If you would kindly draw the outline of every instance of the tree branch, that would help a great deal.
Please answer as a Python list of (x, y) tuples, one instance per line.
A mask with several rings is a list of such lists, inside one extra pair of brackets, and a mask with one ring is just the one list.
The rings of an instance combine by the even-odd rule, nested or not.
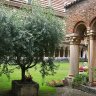
[(26, 70), (35, 66), (36, 66), (37, 63), (36, 63), (32, 65), (31, 64), (26, 67), (25, 66), (25, 70)]

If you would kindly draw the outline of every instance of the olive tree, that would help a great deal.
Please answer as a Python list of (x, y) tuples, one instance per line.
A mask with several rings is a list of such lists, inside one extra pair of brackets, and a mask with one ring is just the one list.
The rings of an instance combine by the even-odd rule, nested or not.
[[(63, 28), (61, 22), (52, 12), (47, 10), (47, 13), (44, 8), (42, 11), (39, 7), (37, 12), (35, 9), (33, 9), (28, 12), (24, 10), (19, 9), (21, 10), (15, 12), (11, 11), (12, 14), (10, 15), (3, 13), (5, 14), (4, 16), (0, 16), (0, 35), (2, 42), (0, 45), (0, 59), (1, 63), (5, 63), (6, 61), (6, 65), (8, 63), (18, 65), (21, 69), (22, 81), (24, 81), (26, 80), (25, 71), (36, 66), (37, 64), (41, 64), (41, 68), (40, 72), (42, 73), (42, 77), (45, 77), (45, 75), (53, 74), (56, 72), (54, 71), (56, 67), (54, 63), (52, 58), (55, 50), (61, 42), (63, 39), (61, 38), (64, 38), (64, 31), (62, 30)], [(44, 58), (46, 52), (48, 55), (48, 60), (45, 60)], [(5, 18), (4, 20), (3, 22), (3, 18)], [(5, 59), (6, 58), (8, 59)]]

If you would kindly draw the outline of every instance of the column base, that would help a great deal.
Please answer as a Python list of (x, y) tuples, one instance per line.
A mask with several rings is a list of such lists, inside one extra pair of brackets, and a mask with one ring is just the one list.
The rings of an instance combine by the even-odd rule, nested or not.
[(72, 86), (73, 78), (74, 80), (74, 75), (70, 75), (66, 77), (67, 81), (68, 81), (68, 85), (71, 86)]

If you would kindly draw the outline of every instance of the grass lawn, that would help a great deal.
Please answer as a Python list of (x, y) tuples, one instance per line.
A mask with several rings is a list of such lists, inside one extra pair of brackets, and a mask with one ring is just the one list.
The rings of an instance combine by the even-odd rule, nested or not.
[[(61, 80), (68, 75), (69, 65), (68, 63), (64, 62), (59, 62), (57, 63), (56, 61), (56, 64), (59, 64), (60, 65), (57, 71), (56, 70), (56, 74), (53, 76), (47, 76), (44, 81), (45, 82), (43, 86), (42, 83), (42, 78), (40, 72), (39, 73), (40, 69), (38, 65), (37, 67), (37, 71), (35, 68), (31, 69), (30, 68), (30, 73), (32, 76), (34, 81), (38, 82), (40, 87), (40, 96), (46, 96), (42, 94), (53, 93), (55, 93), (55, 88), (47, 86), (46, 83), (47, 82), (53, 80)], [(11, 81), (14, 80), (21, 79), (21, 74), (20, 69), (15, 69), (13, 73), (9, 74), (11, 75), (11, 77), (9, 81), (5, 74), (3, 74), (0, 78), (0, 93), (5, 93), (6, 91), (11, 89)], [(15, 66), (10, 66), (12, 67), (8, 66), (10, 67), (8, 68), (12, 68)]]

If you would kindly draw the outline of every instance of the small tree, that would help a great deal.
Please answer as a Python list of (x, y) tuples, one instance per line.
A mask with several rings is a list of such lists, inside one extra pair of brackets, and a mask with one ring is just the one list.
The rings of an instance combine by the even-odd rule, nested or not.
[[(41, 64), (41, 69), (42, 77), (45, 77), (45, 75), (52, 74), (54, 74), (55, 71), (54, 71), (56, 67), (52, 60), (52, 59), (54, 52), (54, 51), (61, 41), (64, 35), (62, 34), (64, 33), (62, 29), (63, 29), (59, 19), (53, 15), (50, 11), (46, 11), (48, 12), (46, 14), (45, 11), (39, 10), (38, 12), (33, 10), (32, 12), (30, 11), (29, 13), (21, 10), (14, 13), (14, 11), (11, 16), (5, 15), (6, 19), (7, 18), (4, 22), (5, 23), (6, 22), (8, 29), (7, 27), (7, 30), (5, 25), (1, 25), (5, 28), (3, 29), (0, 27), (2, 29), (2, 33), (4, 32), (7, 34), (4, 36), (3, 37), (0, 33), (2, 41), (4, 41), (1, 45), (0, 43), (0, 53), (2, 53), (0, 59), (1, 63), (2, 62), (7, 60), (4, 58), (8, 58), (7, 63), (13, 63), (20, 66), (22, 74), (22, 81), (24, 81), (26, 80), (25, 75), (25, 71), (37, 65), (37, 64)], [(48, 56), (48, 60), (44, 60), (44, 56), (47, 51)], [(0, 20), (1, 24), (2, 24), (2, 19), (1, 22)], [(6, 43), (5, 39), (6, 40), (8, 41)], [(9, 21), (6, 20), (8, 19)], [(7, 40), (6, 38), (7, 35)], [(6, 29), (6, 31), (4, 30)]]

